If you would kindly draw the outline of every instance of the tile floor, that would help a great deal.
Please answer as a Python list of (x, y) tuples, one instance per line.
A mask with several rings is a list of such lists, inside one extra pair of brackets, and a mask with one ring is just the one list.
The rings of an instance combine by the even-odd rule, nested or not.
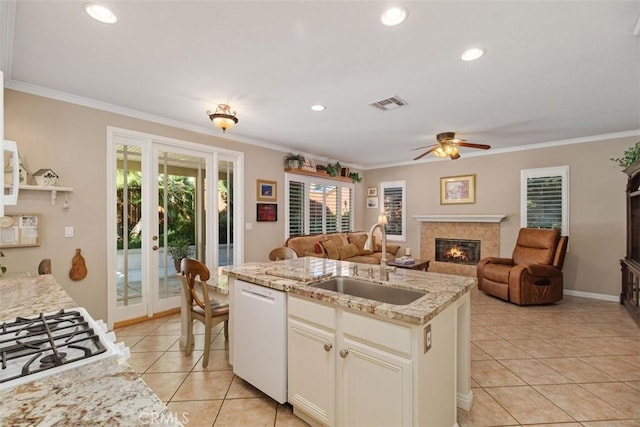
[[(561, 303), (550, 306), (520, 307), (492, 298), (474, 288), (472, 296), (472, 382), (474, 401), (471, 411), (458, 410), (458, 422), (461, 427), (497, 426), (622, 427), (640, 427), (640, 329), (622, 307), (617, 303), (567, 296)], [(202, 335), (196, 335), (196, 349), (190, 357), (183, 356), (178, 347), (180, 324), (178, 315), (118, 329), (115, 334), (131, 348), (130, 364), (175, 414), (184, 414), (188, 419), (187, 426), (306, 426), (288, 408), (280, 405), (232, 374), (228, 359), (227, 345), (221, 333), (214, 337), (208, 369), (203, 369), (201, 363), (203, 344)]]

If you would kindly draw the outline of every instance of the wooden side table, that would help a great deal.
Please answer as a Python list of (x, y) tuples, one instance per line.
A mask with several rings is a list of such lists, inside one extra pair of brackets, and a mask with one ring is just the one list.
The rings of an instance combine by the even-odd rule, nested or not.
[(399, 268), (409, 269), (423, 271), (428, 271), (430, 260), (425, 260), (415, 259), (415, 263), (411, 264), (406, 264), (396, 263), (393, 261), (388, 261), (386, 265), (393, 266)]

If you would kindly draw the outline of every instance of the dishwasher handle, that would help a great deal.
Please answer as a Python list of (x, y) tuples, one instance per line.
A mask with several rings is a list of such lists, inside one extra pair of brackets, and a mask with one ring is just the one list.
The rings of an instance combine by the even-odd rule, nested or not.
[(267, 302), (274, 303), (275, 299), (272, 293), (267, 290), (262, 291), (258, 289), (253, 289), (241, 288), (241, 292), (240, 295), (243, 296), (260, 300)]

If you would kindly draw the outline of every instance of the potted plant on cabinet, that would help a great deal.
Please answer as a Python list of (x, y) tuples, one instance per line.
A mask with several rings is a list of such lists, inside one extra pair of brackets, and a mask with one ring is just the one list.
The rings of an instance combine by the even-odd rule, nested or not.
[(168, 247), (168, 255), (174, 260), (174, 264), (176, 272), (180, 273), (180, 269), (181, 259), (191, 256), (191, 250), (190, 245), (188, 240), (184, 238), (177, 238), (171, 242)]
[(297, 154), (289, 153), (284, 157), (285, 166), (292, 169), (296, 169), (300, 168), (305, 159), (304, 158), (301, 154)]
[(633, 146), (629, 148), (624, 152), (622, 157), (618, 158), (610, 158), (610, 160), (615, 161), (620, 166), (623, 171), (640, 159), (640, 141)]

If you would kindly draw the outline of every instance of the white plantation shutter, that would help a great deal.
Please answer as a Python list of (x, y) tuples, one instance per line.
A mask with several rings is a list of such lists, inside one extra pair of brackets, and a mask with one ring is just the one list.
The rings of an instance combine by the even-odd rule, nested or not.
[(335, 232), (339, 231), (346, 232), (352, 231), (354, 214), (353, 209), (353, 183), (340, 183), (327, 179), (289, 174), (285, 174), (287, 192), (286, 196), (287, 206), (286, 210), (287, 214), (286, 223), (287, 236)]
[(394, 181), (392, 182), (382, 182), (380, 185), (382, 201), (380, 203), (387, 217), (388, 222), (387, 227), (387, 236), (388, 240), (397, 241), (406, 241), (406, 181)]
[(568, 183), (569, 171), (568, 166), (522, 170), (521, 175), (521, 227), (537, 228), (560, 229), (563, 235), (568, 235)]

